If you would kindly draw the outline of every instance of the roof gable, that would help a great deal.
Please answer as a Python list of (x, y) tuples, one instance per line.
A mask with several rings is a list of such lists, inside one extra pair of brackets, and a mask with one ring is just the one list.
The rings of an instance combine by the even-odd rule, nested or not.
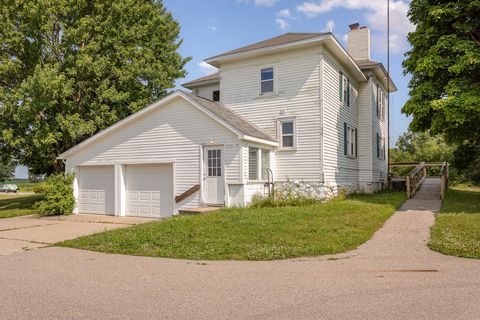
[(88, 138), (80, 143), (59, 155), (57, 159), (65, 159), (73, 154), (98, 141), (109, 134), (114, 132), (156, 110), (177, 98), (181, 98), (192, 104), (192, 105), (205, 113), (241, 138), (246, 140), (257, 139), (264, 143), (268, 144), (277, 145), (276, 140), (263, 131), (220, 103), (212, 101), (179, 90), (127, 117), (121, 120), (109, 127)]

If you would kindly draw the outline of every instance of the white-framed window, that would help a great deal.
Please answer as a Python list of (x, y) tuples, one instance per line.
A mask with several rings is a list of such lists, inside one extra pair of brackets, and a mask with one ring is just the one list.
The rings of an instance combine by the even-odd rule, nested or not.
[(348, 157), (356, 157), (357, 155), (357, 129), (351, 126), (346, 123), (344, 123), (344, 155)]
[(268, 176), (267, 169), (271, 168), (270, 167), (270, 149), (264, 149), (256, 147), (249, 147), (249, 162), (248, 164), (249, 172), (248, 176), (250, 181), (266, 180)]
[(339, 100), (344, 103), (342, 104), (349, 107), (350, 105), (350, 83), (349, 78), (344, 75), (342, 71), (339, 71)]
[(384, 160), (386, 156), (386, 151), (385, 138), (383, 137), (378, 133), (377, 134), (377, 139), (376, 137), (377, 145), (377, 158)]
[(274, 92), (274, 69), (273, 67), (270, 67), (266, 68), (262, 68), (260, 72), (260, 80), (261, 92), (262, 94), (272, 92)]
[(385, 93), (378, 84), (374, 87), (376, 87), (376, 93), (375, 104), (377, 117), (382, 120), (386, 119), (385, 118), (386, 99), (386, 95)]
[(261, 179), (263, 180), (267, 180), (268, 176), (268, 171), (267, 171), (270, 167), (270, 150), (266, 149), (261, 149)]
[(279, 132), (280, 148), (283, 149), (294, 149), (296, 146), (296, 124), (294, 119), (280, 119), (278, 125)]

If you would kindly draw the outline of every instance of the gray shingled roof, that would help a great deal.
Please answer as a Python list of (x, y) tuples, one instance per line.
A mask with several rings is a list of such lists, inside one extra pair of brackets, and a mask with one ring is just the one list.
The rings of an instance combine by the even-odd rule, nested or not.
[(375, 67), (382, 64), (382, 63), (370, 60), (356, 60), (357, 65), (362, 69), (369, 69)]
[(227, 107), (221, 103), (204, 98), (191, 93), (186, 93), (188, 96), (214, 114), (244, 134), (250, 136), (261, 139), (270, 141), (277, 142), (277, 140), (255, 125), (251, 123)]
[(219, 80), (219, 72), (216, 72), (216, 73), (205, 76), (188, 82), (182, 84), (182, 86), (187, 88), (200, 84), (204, 82), (208, 82), (212, 81)]
[(285, 34), (262, 41), (239, 48), (229, 51), (223, 53), (206, 59), (207, 60), (227, 55), (234, 54), (242, 52), (274, 46), (313, 38), (328, 34), (330, 33), (285, 33)]

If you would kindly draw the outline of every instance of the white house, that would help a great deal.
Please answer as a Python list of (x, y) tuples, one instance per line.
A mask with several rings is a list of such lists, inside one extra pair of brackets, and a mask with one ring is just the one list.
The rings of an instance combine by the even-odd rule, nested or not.
[(93, 136), (59, 156), (66, 163), (66, 171), (75, 173), (74, 191), (78, 205), (74, 212), (119, 215), (167, 217), (183, 209), (207, 206), (243, 206), (249, 203), (253, 194), (264, 191), (267, 179), (273, 179), (278, 188), (288, 182), (298, 192), (321, 197), (328, 190), (337, 190), (341, 187), (371, 192), (380, 189), (385, 180), (387, 171), (388, 111), (386, 93), (396, 91), (382, 64), (370, 60), (370, 36), (368, 28), (353, 24), (348, 36), (348, 52), (331, 33), (288, 33), (206, 59), (207, 63), (218, 68), (218, 73), (183, 84), (193, 92), (177, 91)]

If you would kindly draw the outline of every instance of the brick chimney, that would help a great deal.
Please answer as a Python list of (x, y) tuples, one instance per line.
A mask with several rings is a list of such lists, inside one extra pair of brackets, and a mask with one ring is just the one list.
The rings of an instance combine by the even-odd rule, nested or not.
[(348, 34), (348, 51), (351, 56), (356, 60), (370, 60), (370, 31), (368, 27), (364, 26), (360, 27), (359, 23), (354, 23), (349, 26), (350, 30)]

